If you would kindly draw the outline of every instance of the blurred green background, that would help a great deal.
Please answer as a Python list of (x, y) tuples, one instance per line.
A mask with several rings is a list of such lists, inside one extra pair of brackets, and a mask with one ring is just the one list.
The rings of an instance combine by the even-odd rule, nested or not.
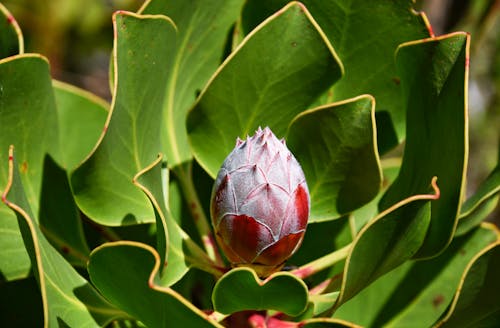
[[(110, 101), (110, 93), (108, 79), (108, 70), (113, 38), (111, 15), (116, 10), (137, 11), (144, 1), (137, 0), (4, 0), (1, 2), (13, 13), (22, 29), (25, 40), (25, 51), (43, 54), (50, 60), (53, 78), (79, 86)], [(470, 131), (470, 153), (467, 190), (469, 196), (495, 167), (499, 158), (500, 119), (500, 0), (416, 0), (414, 7), (426, 13), (436, 35), (459, 30), (470, 32), (472, 36), (470, 70), (469, 93)], [(500, 223), (500, 207), (490, 216), (490, 220)], [(400, 149), (390, 155), (397, 154)]]

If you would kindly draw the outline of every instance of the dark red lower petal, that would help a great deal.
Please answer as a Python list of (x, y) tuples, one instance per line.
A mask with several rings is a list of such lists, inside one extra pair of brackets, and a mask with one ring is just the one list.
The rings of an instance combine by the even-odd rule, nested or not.
[(291, 256), (296, 247), (301, 241), (304, 234), (304, 231), (294, 234), (290, 234), (282, 238), (274, 244), (265, 249), (254, 261), (256, 263), (272, 266), (278, 265), (282, 263)]
[(260, 252), (274, 241), (271, 232), (268, 227), (264, 226), (253, 218), (245, 215), (227, 215), (222, 220), (218, 228), (218, 232), (223, 243), (247, 263), (252, 263), (256, 257)]

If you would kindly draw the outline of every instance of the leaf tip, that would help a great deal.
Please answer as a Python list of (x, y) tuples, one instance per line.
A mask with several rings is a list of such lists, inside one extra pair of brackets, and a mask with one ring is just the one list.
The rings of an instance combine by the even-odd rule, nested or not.
[(437, 185), (437, 176), (434, 176), (431, 181), (431, 185), (434, 191), (434, 194), (433, 199), (436, 200), (440, 198), (440, 190), (438, 186)]

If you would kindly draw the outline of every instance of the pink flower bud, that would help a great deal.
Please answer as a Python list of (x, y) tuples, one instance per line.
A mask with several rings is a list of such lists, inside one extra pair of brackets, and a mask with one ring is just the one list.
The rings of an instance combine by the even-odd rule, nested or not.
[(258, 129), (255, 135), (243, 141), (238, 138), (234, 149), (226, 158), (218, 174), (212, 191), (211, 208), (211, 216), (218, 243), (233, 266), (252, 266), (262, 278), (282, 268), (284, 263), (299, 247), (304, 235), (308, 219), (310, 204), (309, 194), (304, 174), (298, 162), (285, 145), (284, 140), (279, 140), (267, 126), (264, 130)]

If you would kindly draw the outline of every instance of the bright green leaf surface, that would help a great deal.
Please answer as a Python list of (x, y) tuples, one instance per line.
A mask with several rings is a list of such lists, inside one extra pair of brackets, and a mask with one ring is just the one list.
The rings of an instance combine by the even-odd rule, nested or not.
[(24, 246), (15, 215), (2, 203), (0, 203), (0, 214), (1, 218), (0, 223), (0, 246), (2, 251), (0, 253), (0, 281), (8, 280), (7, 281), (28, 277), (31, 265), (29, 257)]
[(227, 314), (245, 310), (262, 310), (271, 309), (283, 312), (289, 315), (298, 315), (305, 310), (308, 302), (308, 291), (304, 282), (288, 272), (279, 272), (273, 274), (265, 280), (260, 280), (253, 269), (243, 267), (230, 270), (218, 281), (213, 290), (212, 299), (215, 310), (222, 313)]
[(16, 214), (25, 245), (31, 260), (33, 271), (41, 290), (45, 327), (52, 326), (66, 325), (71, 327), (76, 326), (88, 326), (105, 325), (114, 319), (123, 315), (121, 311), (115, 309), (108, 303), (89, 285), (87, 281), (78, 274), (74, 269), (48, 242), (35, 221), (23, 187), (13, 154), (13, 147), (9, 155), (9, 177), (8, 186), (3, 197), (4, 203), (10, 207)]
[(244, 138), (248, 134), (253, 134), (258, 126), (269, 126), (277, 136), (283, 136), (292, 118), (302, 111), (335, 81), (340, 78), (342, 69), (331, 46), (310, 15), (301, 4), (292, 3), (269, 18), (250, 34), (223, 64), (212, 78), (193, 110), (188, 115), (188, 130), (195, 157), (201, 165), (211, 176), (215, 177), (225, 157), (234, 147), (236, 137)]
[(382, 275), (392, 270), (411, 258), (420, 247), (425, 237), (430, 222), (430, 201), (439, 199), (439, 191), (433, 182), (434, 194), (423, 194), (410, 197), (404, 200), (383, 212), (366, 226), (362, 230), (355, 239), (352, 250), (346, 260), (346, 266), (340, 295), (337, 306), (347, 301)]
[(454, 299), (453, 303), (442, 327), (494, 327), (498, 325), (500, 318), (500, 304), (498, 301), (498, 292), (500, 289), (500, 243), (497, 243), (485, 249), (473, 259), (467, 268)]
[(408, 262), (383, 276), (340, 307), (335, 313), (334, 317), (349, 320), (365, 327), (401, 327), (412, 326), (416, 323), (423, 327), (429, 327), (437, 320), (446, 309), (456, 291), (462, 275), (467, 265), (476, 254), (489, 245), (497, 240), (497, 233), (492, 229), (485, 226), (455, 239), (441, 255), (430, 260), (421, 260)]
[(206, 315), (173, 290), (158, 285), (158, 272), (162, 264), (156, 251), (147, 245), (135, 242), (116, 242), (106, 244), (97, 248), (92, 252), (88, 267), (89, 273), (92, 281), (103, 295), (114, 304), (149, 327), (211, 327), (218, 325), (214, 322), (210, 321)]
[(361, 96), (356, 98), (306, 111), (300, 114), (292, 121), (287, 134), (287, 143), (292, 152), (296, 156), (304, 171), (309, 189), (311, 200), (310, 222), (323, 221), (337, 218), (360, 207), (371, 200), (379, 191), (382, 178), (376, 143), (375, 116), (375, 100), (370, 96)]
[[(14, 56), (0, 61), (0, 186), (2, 190), (7, 184), (8, 171), (7, 167), (8, 149), (11, 144), (16, 146), (21, 175), (30, 206), (34, 213), (38, 213), (44, 158), (47, 153), (55, 154), (58, 148), (57, 131), (57, 120), (55, 106), (47, 60), (39, 55), (30, 54)], [(4, 204), (0, 203), (0, 266), (0, 275), (8, 280), (25, 277), (29, 271), (30, 263), (19, 230), (15, 215)]]
[(11, 13), (0, 2), (0, 59), (18, 54), (23, 53), (24, 49), (24, 43), (22, 33), (17, 22)]
[[(303, 2), (321, 27), (337, 52), (345, 68), (345, 75), (320, 102), (325, 103), (351, 98), (361, 94), (371, 94), (377, 99), (377, 119), (379, 148), (383, 153), (403, 140), (405, 136), (405, 115), (399, 82), (400, 82), (394, 61), (394, 53), (399, 44), (408, 41), (424, 38), (429, 36), (425, 17), (412, 10), (413, 0), (389, 1), (337, 0), (326, 1), (321, 0), (303, 0)], [(244, 8), (242, 28), (247, 33), (267, 16), (288, 2), (287, 0), (272, 0), (268, 1), (250, 0)]]
[(112, 108), (109, 114), (108, 121), (98, 147), (88, 160), (74, 172), (71, 178), (72, 187), (77, 203), (84, 213), (97, 222), (112, 226), (154, 221), (154, 214), (147, 198), (132, 182), (132, 177), (144, 167), (153, 161), (161, 149), (160, 137), (162, 106), (165, 96), (165, 89), (157, 87), (167, 83), (167, 63), (172, 60), (172, 54), (168, 53), (169, 44), (175, 41), (175, 28), (172, 22), (164, 16), (139, 16), (131, 13), (119, 12), (114, 17), (116, 37), (113, 57), (115, 70), (115, 87)]
[(455, 33), (437, 38), (418, 41), (405, 44), (399, 48), (396, 59), (407, 110), (407, 140), (401, 169), (398, 177), (388, 190), (381, 202), (381, 207), (386, 208), (400, 200), (414, 194), (425, 192), (429, 181), (433, 176), (437, 176), (441, 194), (440, 200), (432, 203), (430, 227), (424, 244), (417, 254), (418, 257), (431, 257), (442, 251), (451, 240), (456, 224), (461, 200), (464, 189), (464, 178), (467, 160), (467, 110), (465, 101), (466, 97), (467, 82), (469, 37), (466, 33)]
[(456, 234), (462, 234), (468, 231), (478, 225), (496, 208), (499, 198), (498, 194), (500, 191), (500, 165), (498, 165), (482, 184), (479, 187), (475, 194), (468, 199), (462, 206), (457, 229)]
[(174, 167), (188, 160), (192, 157), (187, 139), (186, 124), (186, 117), (188, 110), (194, 103), (197, 95), (217, 68), (223, 57), (224, 44), (231, 26), (240, 12), (244, 0), (197, 0), (193, 1), (163, 0), (151, 0), (146, 2), (140, 12), (142, 14), (162, 14), (171, 18), (176, 24), (178, 34), (176, 42), (170, 41), (165, 51), (175, 57), (171, 64), (165, 63), (168, 67), (169, 77), (167, 84), (157, 86), (161, 88), (166, 88), (166, 97), (163, 104), (164, 112), (164, 119), (162, 131), (163, 151), (166, 155), (169, 167)]
[(324, 312), (330, 310), (334, 306), (340, 292), (333, 292), (331, 293), (320, 294), (310, 295), (309, 298), (309, 303), (307, 308), (305, 312), (303, 312), (300, 316), (301, 319), (306, 318), (310, 318), (320, 316)]
[(15, 145), (22, 179), (25, 186), (29, 204), (34, 213), (38, 212), (43, 163), (46, 153), (58, 158), (58, 132), (56, 110), (47, 60), (39, 55), (30, 54), (14, 56), (0, 61), (0, 95), (1, 99), (0, 114), (0, 156), (3, 160), (0, 167), (0, 186), (5, 187), (7, 180), (7, 167), (6, 162), (9, 145)]
[(85, 159), (85, 158), (92, 150), (102, 132), (106, 119), (109, 106), (105, 101), (83, 90), (67, 84), (55, 80), (53, 83), (58, 114), (60, 131), (61, 149), (64, 167), (68, 170), (72, 170)]

